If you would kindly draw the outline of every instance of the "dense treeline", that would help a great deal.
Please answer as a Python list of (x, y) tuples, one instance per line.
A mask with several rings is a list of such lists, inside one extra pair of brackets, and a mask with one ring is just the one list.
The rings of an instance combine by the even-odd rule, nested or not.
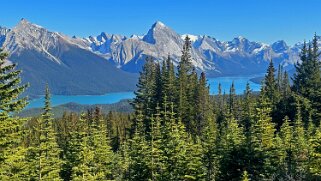
[(12, 116), (26, 105), (26, 100), (18, 97), (28, 85), (20, 86), (19, 71), (14, 70), (15, 65), (4, 65), (7, 54), (1, 53), (0, 59), (0, 180), (321, 180), (321, 129), (320, 125), (321, 113), (321, 78), (319, 54), (316, 35), (312, 42), (304, 44), (301, 54), (301, 62), (296, 65), (296, 71), (291, 84), (287, 73), (280, 67), (276, 71), (271, 60), (259, 94), (253, 94), (248, 83), (243, 95), (236, 95), (233, 83), (228, 94), (222, 93), (220, 85), (218, 95), (210, 96), (205, 74), (198, 74), (192, 65), (190, 39), (186, 37), (181, 59), (176, 69), (170, 57), (160, 63), (148, 58), (141, 72), (137, 86), (136, 97), (132, 102), (135, 112), (130, 114), (111, 112), (105, 116), (98, 107), (81, 114), (67, 113), (55, 120), (51, 112), (49, 87), (46, 87), (45, 106), (41, 117), (35, 117), (28, 120)]

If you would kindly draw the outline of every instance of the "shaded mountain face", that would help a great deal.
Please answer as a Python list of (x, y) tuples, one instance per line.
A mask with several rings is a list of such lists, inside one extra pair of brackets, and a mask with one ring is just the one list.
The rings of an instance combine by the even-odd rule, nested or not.
[(22, 70), (22, 78), (23, 82), (29, 82), (31, 86), (28, 89), (28, 95), (43, 95), (45, 83), (48, 83), (52, 93), (65, 95), (72, 94), (103, 94), (108, 92), (125, 91), (135, 90), (136, 76), (121, 70), (117, 68), (102, 57), (84, 48), (86, 44), (81, 41), (75, 40), (59, 33), (49, 31), (37, 25), (31, 23), (24, 19), (22, 19), (19, 24), (6, 34), (3, 44), (4, 49), (10, 53), (9, 61), (19, 64), (17, 68)]
[(11, 30), (4, 27), (1, 27), (0, 25), (0, 46), (1, 48), (5, 40), (7, 33)]

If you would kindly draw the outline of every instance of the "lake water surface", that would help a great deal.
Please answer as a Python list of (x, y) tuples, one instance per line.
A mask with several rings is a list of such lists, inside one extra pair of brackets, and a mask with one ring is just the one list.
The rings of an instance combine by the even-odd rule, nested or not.
[[(59, 95), (52, 95), (51, 102), (52, 106), (55, 106), (71, 102), (87, 105), (94, 104), (109, 104), (119, 102), (120, 100), (133, 98), (135, 96), (133, 92), (118, 92), (116, 93), (110, 93), (103, 95), (75, 95), (71, 96)], [(249, 82), (251, 87), (252, 91), (260, 91), (260, 85), (252, 82), (251, 83), (250, 79), (257, 76), (243, 76), (241, 77), (224, 77), (208, 78), (208, 83), (210, 87), (210, 94), (218, 94), (218, 84), (221, 83), (222, 88), (222, 92), (229, 93), (230, 87), (234, 80), (235, 89), (237, 94), (241, 94), (244, 92), (247, 82)], [(27, 108), (43, 107), (44, 103), (44, 97), (36, 99), (31, 100)]]

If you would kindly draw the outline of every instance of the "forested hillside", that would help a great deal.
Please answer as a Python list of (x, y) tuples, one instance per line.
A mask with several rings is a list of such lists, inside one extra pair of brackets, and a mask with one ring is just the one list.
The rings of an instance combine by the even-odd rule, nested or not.
[(15, 65), (4, 65), (7, 54), (0, 52), (0, 180), (148, 180), (282, 180), (321, 180), (321, 75), (320, 52), (317, 45), (317, 36), (314, 37), (311, 43), (304, 43), (300, 56), (301, 62), (296, 65), (296, 71), (291, 84), (287, 73), (280, 68), (276, 71), (272, 59), (268, 67), (259, 95), (252, 93), (249, 84), (242, 96), (236, 96), (233, 83), (228, 94), (222, 93), (220, 86), (218, 96), (210, 96), (205, 73), (198, 75), (191, 63), (191, 41), (187, 35), (183, 48), (181, 59), (176, 70), (170, 57), (165, 61), (157, 63), (151, 58), (147, 58), (139, 77), (135, 99), (131, 103), (135, 112), (130, 114), (126, 113), (112, 112), (103, 115), (100, 108), (90, 109), (81, 114), (67, 113), (62, 117), (54, 119), (51, 111), (49, 86), (45, 88), (46, 97), (45, 106), (40, 117), (26, 118), (16, 117), (14, 113), (23, 109), (27, 102), (18, 96), (28, 87), (20, 84), (20, 71), (15, 70)]

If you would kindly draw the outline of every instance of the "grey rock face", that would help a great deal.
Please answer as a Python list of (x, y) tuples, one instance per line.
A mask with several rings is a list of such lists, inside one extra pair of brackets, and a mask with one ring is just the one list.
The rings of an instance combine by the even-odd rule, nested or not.
[(1, 48), (6, 38), (6, 36), (10, 30), (11, 29), (8, 29), (4, 27), (1, 27), (0, 25), (0, 46)]
[[(201, 36), (189, 35), (193, 44), (192, 51), (193, 63), (199, 71), (205, 71), (210, 76), (234, 75), (260, 73), (265, 71), (269, 61), (272, 59), (276, 64), (280, 64), (288, 70), (292, 69), (294, 64), (299, 60), (300, 44), (290, 47), (283, 41), (276, 42), (270, 45), (249, 40), (241, 36), (233, 39), (232, 41), (221, 41), (209, 36)], [(180, 35), (170, 28), (160, 22), (156, 22), (148, 31), (146, 35), (142, 36), (133, 35), (129, 38), (119, 35), (108, 35), (104, 33), (96, 37), (90, 37), (85, 39), (92, 51), (115, 63), (118, 67), (126, 71), (133, 72), (138, 72), (144, 63), (144, 57), (149, 56), (154, 57), (156, 61), (165, 59), (169, 54), (173, 58), (174, 64), (178, 63), (180, 57), (185, 35)]]
[(109, 92), (134, 90), (137, 76), (118, 69), (104, 58), (94, 53), (87, 48), (88, 43), (86, 41), (68, 37), (62, 34), (55, 32), (51, 32), (42, 27), (31, 23), (24, 19), (22, 19), (19, 24), (7, 33), (5, 40), (3, 44), (4, 49), (10, 53), (9, 61), (19, 64), (18, 68), (22, 70), (22, 78), (23, 82), (29, 82), (31, 86), (28, 90), (28, 94), (33, 95), (38, 95), (43, 94), (45, 84), (48, 83), (53, 94), (103, 94)]

